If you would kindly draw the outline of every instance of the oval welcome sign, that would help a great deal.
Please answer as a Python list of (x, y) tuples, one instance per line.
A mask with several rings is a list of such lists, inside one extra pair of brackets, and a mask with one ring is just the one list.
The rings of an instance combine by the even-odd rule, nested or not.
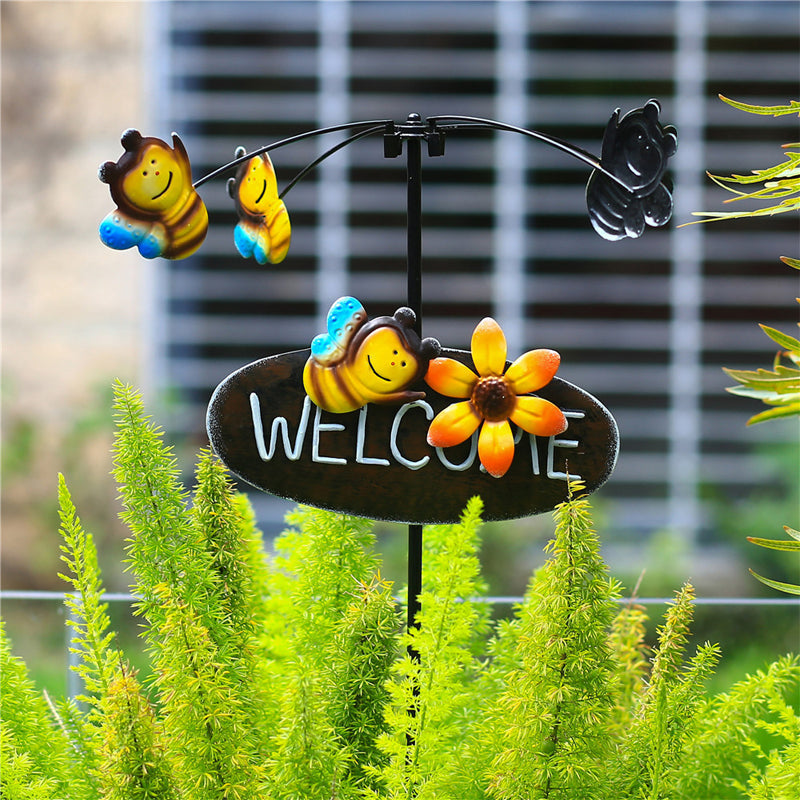
[[(612, 473), (618, 453), (618, 431), (613, 417), (599, 401), (575, 385), (555, 377), (534, 393), (562, 410), (567, 428), (554, 436), (536, 436), (514, 425), (513, 461), (501, 477), (492, 477), (478, 457), (478, 430), (457, 446), (434, 447), (427, 442), (432, 419), (455, 402), (420, 381), (420, 390), (390, 405), (369, 402), (357, 409), (343, 413), (326, 412), (309, 397), (303, 379), (313, 348), (261, 359), (233, 373), (218, 386), (208, 406), (207, 427), (213, 449), (230, 470), (246, 482), (273, 495), (327, 509), (371, 518), (414, 524), (457, 522), (469, 498), (479, 494), (484, 502), (484, 520), (512, 519), (548, 511), (567, 499), (569, 480), (580, 480), (588, 493), (600, 487)], [(471, 352), (441, 349), (442, 361), (451, 359), (475, 370)]]

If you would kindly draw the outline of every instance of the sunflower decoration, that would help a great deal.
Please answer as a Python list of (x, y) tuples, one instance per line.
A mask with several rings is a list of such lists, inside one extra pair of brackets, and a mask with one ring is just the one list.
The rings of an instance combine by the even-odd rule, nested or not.
[(471, 353), (477, 374), (464, 364), (451, 358), (441, 357), (431, 360), (425, 378), (426, 383), (435, 391), (445, 396), (463, 399), (444, 408), (432, 421), (426, 439), (433, 447), (451, 447), (466, 441), (479, 427), (478, 453), (480, 461), (489, 474), (497, 478), (502, 477), (512, 465), (515, 445), (511, 422), (529, 433), (544, 437), (554, 436), (567, 430), (567, 421), (562, 411), (549, 400), (528, 394), (547, 385), (555, 375), (560, 363), (560, 355), (555, 351), (547, 349), (530, 350), (515, 360), (506, 371), (507, 342), (501, 327), (494, 319), (486, 317), (476, 326), (471, 339)]

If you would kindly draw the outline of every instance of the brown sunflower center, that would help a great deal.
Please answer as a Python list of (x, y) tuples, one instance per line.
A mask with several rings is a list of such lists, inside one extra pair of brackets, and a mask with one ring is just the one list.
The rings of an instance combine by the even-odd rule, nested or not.
[(508, 418), (516, 404), (516, 397), (503, 377), (490, 376), (480, 378), (473, 390), (471, 400), (476, 409), (483, 418), (490, 421), (500, 421)]

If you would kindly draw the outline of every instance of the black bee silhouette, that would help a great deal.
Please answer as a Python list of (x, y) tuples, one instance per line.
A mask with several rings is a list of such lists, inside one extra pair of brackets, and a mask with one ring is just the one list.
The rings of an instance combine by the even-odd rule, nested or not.
[(646, 224), (655, 227), (663, 226), (671, 219), (673, 204), (671, 191), (662, 181), (669, 159), (677, 150), (677, 132), (673, 126), (662, 126), (658, 119), (661, 108), (657, 101), (650, 99), (643, 108), (635, 109), (619, 119), (619, 108), (612, 114), (604, 134), (600, 163), (603, 168), (618, 178), (618, 182), (597, 169), (592, 172), (586, 188), (586, 199), (590, 220), (595, 230), (602, 238), (613, 241), (626, 237), (637, 238), (644, 232)]

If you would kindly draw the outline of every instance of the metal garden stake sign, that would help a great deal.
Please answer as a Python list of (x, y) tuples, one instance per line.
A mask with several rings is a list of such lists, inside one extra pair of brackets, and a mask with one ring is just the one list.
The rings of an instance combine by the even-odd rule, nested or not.
[[(248, 153), (238, 147), (234, 160), (193, 183), (188, 156), (179, 136), (173, 134), (173, 145), (129, 129), (122, 136), (124, 155), (99, 167), (117, 206), (100, 224), (100, 238), (112, 249), (138, 248), (143, 257), (183, 258), (198, 250), (206, 234), (209, 216), (196, 188), (212, 178), (235, 170), (227, 185), (240, 219), (234, 231), (235, 249), (261, 264), (282, 262), (290, 249), (291, 227), (283, 197), (307, 172), (340, 149), (366, 137), (381, 135), (385, 158), (400, 157), (405, 146), (407, 161), (407, 300), (390, 316), (371, 317), (356, 297), (332, 298), (326, 326), (305, 350), (271, 355), (237, 370), (218, 386), (208, 406), (207, 429), (214, 451), (235, 475), (266, 492), (323, 508), (409, 524), (409, 623), (413, 623), (421, 581), (422, 524), (457, 521), (469, 497), (481, 495), (486, 520), (510, 519), (548, 511), (568, 498), (570, 480), (580, 480), (588, 493), (600, 487), (612, 473), (618, 450), (618, 431), (612, 416), (595, 397), (557, 376), (561, 356), (546, 347), (509, 355), (503, 330), (491, 317), (476, 322), (469, 349), (452, 349), (421, 335), (421, 242), (422, 142), (430, 157), (444, 157), (446, 136), (468, 129), (493, 129), (528, 136), (562, 150), (593, 168), (585, 191), (589, 218), (598, 235), (608, 240), (641, 236), (647, 226), (664, 226), (672, 215), (672, 195), (662, 179), (678, 143), (675, 128), (659, 124), (660, 104), (653, 100), (621, 117), (617, 109), (608, 121), (599, 158), (562, 140), (492, 120), (464, 116), (408, 117), (404, 123), (382, 120), (361, 121), (303, 133)], [(306, 167), (279, 193), (270, 153), (300, 140), (341, 131), (353, 132)]]

